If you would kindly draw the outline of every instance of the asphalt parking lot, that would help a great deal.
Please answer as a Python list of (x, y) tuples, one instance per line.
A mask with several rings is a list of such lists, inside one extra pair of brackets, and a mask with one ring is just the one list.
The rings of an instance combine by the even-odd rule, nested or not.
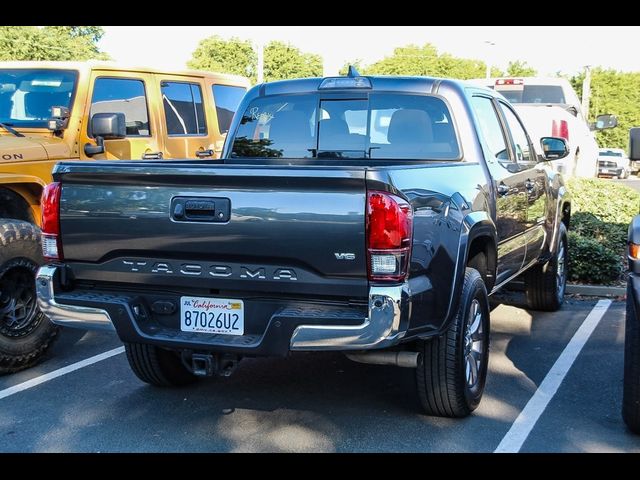
[[(121, 345), (115, 334), (65, 330), (43, 364), (18, 374), (0, 377), (0, 452), (471, 452), (515, 451), (528, 452), (640, 452), (640, 437), (627, 432), (620, 415), (623, 366), (624, 303), (617, 300), (593, 310), (597, 300), (569, 300), (559, 313), (530, 312), (520, 307), (520, 294), (509, 295), (510, 305), (499, 305), (492, 313), (492, 328), (490, 368), (484, 399), (472, 417), (459, 420), (427, 417), (420, 413), (411, 369), (355, 364), (338, 354), (297, 354), (289, 359), (245, 359), (230, 378), (208, 379), (182, 390), (155, 389), (140, 382), (130, 371), (124, 354), (112, 351)], [(579, 335), (589, 324), (595, 328), (582, 348), (565, 348), (582, 325)], [(65, 374), (62, 368), (109, 351), (109, 357)], [(564, 368), (566, 376), (557, 375)]]

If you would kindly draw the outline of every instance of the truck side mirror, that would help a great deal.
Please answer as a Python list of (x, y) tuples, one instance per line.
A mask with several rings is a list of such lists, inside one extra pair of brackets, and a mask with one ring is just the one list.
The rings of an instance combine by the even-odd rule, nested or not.
[(617, 116), (612, 114), (604, 114), (596, 116), (596, 121), (591, 126), (591, 130), (601, 130), (606, 129), (613, 128), (617, 126)]
[(539, 140), (543, 150), (542, 161), (549, 161), (561, 159), (565, 157), (569, 154), (569, 148), (567, 143), (565, 139), (557, 137), (543, 137)]
[(96, 142), (95, 146), (89, 143), (84, 144), (84, 151), (86, 155), (90, 157), (97, 154), (105, 153), (104, 140), (120, 139), (125, 138), (126, 134), (125, 113), (97, 113), (91, 116), (89, 134), (95, 138)]
[(635, 127), (630, 129), (629, 150), (629, 160), (640, 160), (640, 127)]

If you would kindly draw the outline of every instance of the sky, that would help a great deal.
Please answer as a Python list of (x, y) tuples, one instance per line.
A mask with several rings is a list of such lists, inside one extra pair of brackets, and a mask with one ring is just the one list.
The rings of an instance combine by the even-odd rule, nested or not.
[(427, 42), (435, 45), (440, 53), (445, 52), (461, 57), (480, 59), (504, 70), (511, 59), (525, 61), (543, 76), (557, 73), (574, 74), (583, 69), (585, 65), (598, 66), (626, 71), (640, 71), (640, 56), (632, 53), (640, 35), (640, 27), (602, 26), (577, 27), (547, 26), (492, 27), (446, 26), (402, 27), (332, 26), (146, 26), (104, 26), (105, 34), (98, 46), (118, 62), (170, 69), (183, 69), (201, 39), (217, 34), (224, 38), (237, 37), (257, 42), (282, 41), (292, 44), (303, 51), (320, 54), (324, 59), (324, 75), (335, 75), (346, 62), (361, 59), (365, 65), (392, 54), (394, 48), (412, 43), (422, 45)]

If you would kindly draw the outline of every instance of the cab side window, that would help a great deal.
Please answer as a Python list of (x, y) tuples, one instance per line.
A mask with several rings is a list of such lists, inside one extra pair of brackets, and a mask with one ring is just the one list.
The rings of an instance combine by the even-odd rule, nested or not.
[(502, 128), (492, 101), (490, 98), (481, 96), (473, 96), (471, 102), (479, 124), (479, 129), (489, 149), (496, 159), (503, 161), (509, 161), (509, 157), (507, 143)]
[(224, 134), (228, 132), (233, 117), (236, 112), (239, 105), (246, 92), (244, 87), (224, 85), (213, 85), (212, 87), (220, 133)]
[(200, 85), (192, 83), (162, 81), (161, 86), (161, 91), (168, 135), (206, 135), (207, 131), (205, 119), (203, 100)]
[(90, 115), (97, 113), (125, 113), (126, 136), (151, 136), (145, 88), (143, 80), (118, 78), (96, 78), (94, 86)]
[(501, 102), (498, 102), (503, 113), (512, 136), (517, 163), (529, 163), (534, 162), (534, 152), (532, 152), (524, 128), (514, 113), (508, 106)]

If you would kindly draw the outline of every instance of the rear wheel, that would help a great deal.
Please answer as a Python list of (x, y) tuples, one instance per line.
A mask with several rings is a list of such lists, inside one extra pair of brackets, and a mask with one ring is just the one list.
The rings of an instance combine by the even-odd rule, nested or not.
[(637, 316), (634, 303), (634, 299), (628, 288), (625, 328), (624, 365), (624, 376), (622, 416), (629, 429), (635, 433), (640, 433), (640, 320)]
[(479, 404), (483, 393), (487, 372), (489, 345), (489, 306), (485, 285), (479, 272), (472, 268), (466, 268), (461, 298), (456, 317), (448, 329), (442, 336), (419, 342), (418, 346), (422, 356), (416, 371), (417, 388), (419, 400), (427, 414), (436, 416), (453, 417), (463, 417), (469, 415)]
[(24, 221), (0, 219), (0, 373), (10, 373), (32, 366), (40, 360), (55, 338), (58, 332), (58, 327), (51, 323), (38, 307), (35, 289), (35, 275), (39, 266), (43, 263), (39, 230), (33, 225)]
[(198, 379), (183, 364), (179, 354), (177, 352), (163, 349), (153, 345), (134, 343), (125, 343), (125, 348), (128, 361), (131, 368), (137, 377), (144, 382), (159, 387), (170, 387), (186, 385), (192, 383)]
[(546, 311), (555, 311), (559, 309), (563, 303), (566, 285), (567, 273), (568, 247), (566, 227), (561, 223), (559, 229), (558, 244), (555, 255), (545, 264), (539, 264), (532, 267), (525, 273), (525, 291), (528, 307), (535, 310)]

